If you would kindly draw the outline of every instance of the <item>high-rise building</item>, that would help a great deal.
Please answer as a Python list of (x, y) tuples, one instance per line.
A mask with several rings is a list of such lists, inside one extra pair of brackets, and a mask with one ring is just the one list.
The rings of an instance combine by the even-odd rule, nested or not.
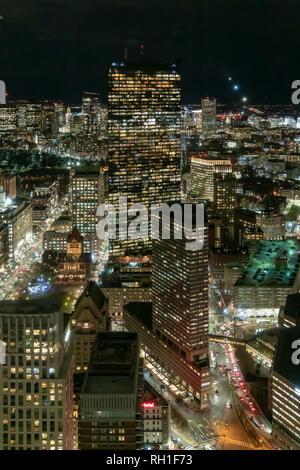
[(153, 369), (168, 383), (172, 390), (183, 396), (196, 398), (200, 403), (201, 409), (209, 408), (210, 378), (208, 342), (208, 230), (205, 222), (204, 231), (203, 247), (196, 247), (192, 250), (186, 245), (187, 239), (174, 239), (174, 230), (180, 228), (180, 223), (174, 224), (174, 219), (170, 218), (170, 224), (173, 235), (168, 239), (153, 240), (152, 299), (152, 304), (135, 302), (125, 305), (123, 315), (126, 328), (130, 331), (139, 333), (146, 367)]
[(161, 338), (181, 356), (190, 361), (200, 361), (208, 358), (208, 261), (208, 230), (206, 225), (204, 231), (204, 243), (202, 249), (192, 250), (186, 248), (186, 239), (178, 240), (166, 240), (162, 239), (153, 241), (152, 297), (153, 307), (153, 326), (157, 336)]
[(3, 171), (0, 175), (0, 184), (3, 188), (3, 190), (6, 194), (8, 196), (12, 199), (16, 199), (16, 175), (14, 175), (4, 172)]
[(191, 199), (196, 201), (207, 200), (214, 202), (216, 198), (215, 189), (215, 177), (217, 174), (224, 175), (232, 172), (232, 165), (230, 159), (226, 157), (211, 157), (206, 154), (200, 153), (191, 157), (190, 179), (191, 179), (190, 195)]
[(232, 174), (233, 173), (219, 173), (215, 173), (214, 184), (214, 209), (215, 215), (222, 219), (223, 224), (234, 224), (235, 214), (235, 210), (237, 202), (237, 198), (235, 190), (236, 185), (236, 181)]
[(281, 308), (279, 319), (279, 325), (286, 328), (290, 328), (296, 326), (300, 326), (300, 293), (294, 293), (296, 294), (291, 294), (287, 296), (286, 302), (285, 306)]
[(0, 207), (0, 219), (3, 223), (7, 224), (8, 230), (8, 248), (9, 256), (12, 260), (17, 249), (27, 236), (32, 234), (33, 226), (33, 222), (32, 205), (25, 201), (15, 201), (11, 204), (5, 204), (4, 207)]
[[(148, 207), (152, 203), (158, 203), (180, 200), (181, 191), (180, 174), (180, 69), (178, 63), (153, 63), (142, 61), (140, 62), (112, 63), (109, 70), (108, 112), (109, 172), (108, 178), (109, 186), (109, 202), (117, 209), (119, 205), (119, 196), (127, 196), (129, 207), (134, 203), (142, 203)], [(110, 255), (122, 255), (126, 249), (133, 250), (151, 246), (150, 240), (113, 240), (110, 247)]]
[(96, 214), (100, 200), (99, 185), (99, 167), (80, 167), (71, 170), (70, 179), (70, 206), (72, 217), (72, 226), (77, 227), (79, 231), (84, 238), (84, 252), (89, 253), (95, 253), (97, 245), (96, 234), (97, 217)]
[(12, 104), (8, 105), (2, 104), (4, 105), (0, 105), (0, 134), (5, 134), (10, 133), (17, 130), (17, 124), (16, 107)]
[(90, 92), (85, 92), (84, 90), (82, 98), (82, 119), (83, 133), (89, 135), (100, 136), (101, 118), (101, 107), (100, 96), (98, 93)]
[(6, 265), (9, 258), (8, 254), (9, 250), (8, 241), (8, 226), (5, 224), (1, 224), (0, 222), (0, 269), (4, 269)]
[(137, 334), (125, 332), (113, 332), (109, 333), (98, 333), (88, 369), (86, 373), (80, 396), (78, 432), (79, 450), (133, 450), (140, 449), (143, 444), (143, 429), (141, 415), (142, 411), (141, 406), (143, 391), (143, 363), (139, 356), (139, 344)]
[(216, 132), (216, 99), (212, 98), (204, 98), (201, 100), (202, 108), (202, 133), (204, 138), (213, 138)]
[(65, 324), (63, 312), (59, 311), (61, 307), (51, 298), (41, 300), (21, 301), (9, 301), (0, 303), (0, 338), (6, 345), (6, 352), (5, 363), (0, 368), (0, 408), (1, 412), (0, 429), (0, 450), (62, 450), (73, 449), (73, 394), (72, 337), (70, 327)]
[(300, 336), (300, 329), (298, 325), (297, 327), (285, 328), (280, 332), (270, 384), (270, 396), (272, 416), (272, 432), (273, 444), (275, 448), (285, 450), (300, 450), (300, 376), (299, 372), (300, 356), (299, 342)]
[(143, 399), (142, 404), (142, 414), (144, 430), (144, 445), (147, 450), (165, 448), (168, 444), (170, 429), (170, 409), (169, 402), (149, 384), (145, 382)]

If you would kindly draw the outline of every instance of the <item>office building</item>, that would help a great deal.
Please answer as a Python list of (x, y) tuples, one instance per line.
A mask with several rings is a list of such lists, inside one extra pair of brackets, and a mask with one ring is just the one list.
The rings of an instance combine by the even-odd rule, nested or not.
[(66, 252), (67, 248), (67, 239), (69, 234), (65, 232), (57, 232), (53, 230), (49, 231), (45, 231), (43, 234), (43, 250), (46, 251), (51, 251)]
[(200, 403), (202, 409), (209, 408), (210, 378), (208, 344), (208, 229), (205, 223), (203, 231), (203, 247), (191, 250), (186, 244), (186, 238), (174, 239), (175, 230), (184, 228), (174, 222), (174, 218), (170, 218), (171, 234), (170, 239), (153, 240), (152, 295), (152, 304), (144, 303), (130, 303), (124, 307), (124, 319), (126, 328), (130, 331), (135, 331), (139, 333), (147, 367), (154, 367), (169, 386), (173, 386), (176, 391), (186, 397), (195, 397)]
[(123, 315), (125, 326), (128, 331), (138, 333), (140, 340), (145, 366), (159, 376), (160, 380), (168, 386), (173, 393), (182, 398), (195, 398), (203, 411), (210, 407), (209, 397), (211, 384), (210, 371), (208, 361), (204, 359), (202, 362), (190, 362), (177, 352), (165, 342), (164, 338), (159, 338), (153, 327), (153, 320), (152, 303), (142, 302), (133, 302), (124, 306)]
[(150, 302), (152, 298), (151, 285), (152, 260), (149, 256), (139, 257), (130, 257), (128, 256), (120, 259), (118, 265), (107, 265), (105, 270), (101, 274), (99, 283), (101, 290), (108, 298), (108, 309), (112, 322), (122, 320), (123, 308), (127, 303), (134, 302)]
[(142, 418), (144, 429), (144, 445), (147, 450), (154, 449), (156, 450), (161, 449), (165, 449), (168, 444), (170, 431), (170, 411), (169, 402), (148, 383), (145, 381), (142, 405)]
[(84, 90), (82, 98), (82, 128), (83, 134), (87, 135), (91, 135), (95, 136), (100, 137), (101, 121), (101, 107), (100, 96), (98, 93), (90, 92), (85, 92)]
[(258, 213), (257, 221), (259, 225), (263, 231), (264, 235), (264, 239), (269, 240), (283, 240), (285, 236), (285, 218), (283, 214), (274, 213), (273, 211), (262, 211), (259, 215)]
[(9, 198), (14, 199), (16, 198), (16, 175), (14, 175), (4, 172), (3, 171), (0, 175), (0, 186), (2, 186), (3, 190)]
[(14, 259), (15, 253), (19, 246), (23, 243), (24, 239), (32, 234), (33, 226), (33, 219), (32, 208), (31, 204), (25, 201), (18, 201), (16, 200), (12, 202), (6, 202), (5, 205), (0, 208), (0, 218), (1, 222), (7, 225), (8, 229), (8, 253), (10, 259)]
[(235, 209), (237, 204), (236, 187), (236, 183), (235, 179), (232, 174), (215, 173), (214, 184), (214, 212), (216, 216), (221, 218), (224, 225), (228, 224), (232, 225), (234, 222), (234, 217)]
[(5, 270), (5, 267), (9, 259), (9, 254), (8, 233), (8, 226), (5, 224), (0, 223), (0, 269)]
[(1, 135), (10, 134), (16, 132), (17, 126), (16, 107), (12, 104), (7, 105), (5, 104), (0, 104), (0, 133)]
[(273, 445), (275, 449), (288, 450), (300, 450), (300, 385), (299, 362), (299, 349), (300, 327), (295, 327), (283, 329), (280, 334), (270, 384), (270, 399), (272, 415), (272, 433)]
[(89, 365), (80, 394), (78, 433), (79, 450), (137, 450), (143, 447), (143, 429), (141, 415), (142, 411), (143, 381), (143, 365), (139, 355), (139, 345), (137, 334), (124, 332), (113, 332), (109, 333), (98, 333)]
[[(127, 197), (129, 207), (134, 203), (142, 203), (148, 207), (153, 203), (160, 204), (164, 202), (180, 200), (181, 193), (180, 172), (180, 68), (178, 63), (152, 63), (145, 61), (138, 62), (114, 63), (110, 65), (108, 80), (108, 143), (109, 147), (108, 174), (109, 203), (117, 209), (119, 205), (119, 196)], [(113, 240), (110, 244), (110, 255), (115, 256), (123, 255), (126, 250), (134, 251), (151, 247), (151, 240), (129, 240)]]
[(201, 100), (202, 110), (202, 130), (203, 138), (206, 139), (213, 138), (216, 132), (216, 99), (212, 98), (204, 98)]
[(97, 218), (96, 214), (100, 199), (99, 188), (99, 167), (80, 167), (71, 170), (70, 177), (70, 209), (72, 216), (72, 226), (77, 228), (84, 238), (84, 252), (96, 254), (97, 250), (97, 239), (96, 234)]
[(191, 156), (190, 181), (190, 199), (196, 202), (197, 201), (207, 200), (215, 203), (215, 175), (220, 174), (224, 175), (228, 173), (232, 173), (232, 165), (230, 159), (226, 157), (226, 158), (210, 156), (206, 154), (202, 153)]
[(291, 294), (287, 296), (285, 306), (280, 309), (279, 322), (280, 326), (287, 328), (295, 327), (296, 326), (300, 326), (300, 293), (294, 293), (296, 294)]
[(70, 216), (66, 215), (61, 215), (61, 216), (53, 221), (50, 227), (50, 231), (55, 231), (61, 233), (67, 233), (71, 232), (72, 228), (72, 220)]
[(6, 356), (5, 364), (0, 366), (0, 407), (1, 411), (0, 430), (0, 450), (71, 450), (73, 446), (73, 378), (72, 355), (72, 336), (69, 328), (66, 324), (58, 302), (49, 297), (38, 300), (22, 301), (8, 301), (0, 303), (0, 323), (1, 339), (6, 343)]
[(202, 249), (190, 250), (186, 248), (186, 239), (178, 240), (166, 240), (162, 239), (153, 241), (152, 293), (153, 297), (153, 326), (156, 333), (162, 339), (182, 357), (186, 358), (189, 362), (207, 359), (208, 355), (208, 266), (209, 259), (208, 248), (208, 232), (207, 225), (204, 229), (204, 244)]

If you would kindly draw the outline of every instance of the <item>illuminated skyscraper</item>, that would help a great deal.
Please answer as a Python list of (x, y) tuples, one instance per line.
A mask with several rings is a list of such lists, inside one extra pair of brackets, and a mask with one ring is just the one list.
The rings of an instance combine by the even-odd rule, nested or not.
[(82, 115), (83, 119), (82, 123), (83, 127), (83, 133), (89, 135), (93, 135), (100, 136), (101, 116), (101, 108), (100, 95), (96, 93), (88, 92), (83, 92), (82, 103)]
[(195, 250), (186, 249), (186, 239), (178, 240), (166, 240), (162, 239), (153, 241), (153, 271), (152, 275), (153, 323), (156, 334), (172, 346), (174, 350), (188, 361), (207, 360), (208, 354), (208, 231), (206, 225), (204, 231), (204, 243), (203, 248)]
[(5, 363), (0, 365), (0, 450), (73, 450), (73, 387), (72, 334), (69, 326), (64, 322), (64, 313), (60, 310), (60, 304), (52, 298), (45, 298), (41, 300), (0, 302), (0, 338), (6, 344)]
[(280, 334), (276, 352), (275, 359), (270, 382), (269, 384), (270, 388), (270, 402), (272, 413), (272, 431), (273, 445), (276, 449), (283, 450), (300, 450), (300, 423), (299, 419), (300, 413), (300, 376), (299, 372), (300, 354), (299, 344), (300, 332), (299, 326), (295, 327), (283, 329)]
[[(143, 62), (112, 63), (109, 72), (108, 80), (109, 84), (108, 101), (109, 175), (109, 203), (118, 208), (119, 196), (127, 196), (129, 206), (134, 203), (141, 203), (148, 206), (152, 203), (160, 203), (170, 201), (180, 200), (180, 76), (178, 63), (158, 64)], [(142, 240), (138, 244), (136, 240), (132, 241), (128, 240), (122, 241), (115, 240), (110, 248), (110, 253), (116, 255), (121, 254), (127, 249), (136, 249), (149, 246), (151, 242)]]
[(228, 157), (211, 157), (206, 154), (202, 154), (193, 155), (191, 159), (190, 176), (191, 183), (190, 188), (190, 198), (194, 201), (199, 202), (203, 200), (208, 200), (212, 202), (216, 202), (216, 177), (217, 175), (221, 176), (232, 172), (232, 164)]
[(100, 201), (99, 184), (99, 178), (100, 172), (99, 167), (79, 167), (72, 170), (70, 177), (70, 206), (72, 217), (72, 227), (76, 226), (84, 238), (84, 252), (95, 253), (97, 244), (96, 239), (96, 229), (97, 219), (96, 212)]
[(205, 98), (201, 100), (202, 104), (202, 129), (203, 137), (206, 138), (212, 138), (214, 135), (216, 131), (216, 100), (214, 99), (209, 98)]
[[(186, 244), (186, 238), (180, 239), (161, 239), (153, 241), (152, 298), (152, 303), (131, 302), (124, 307), (124, 319), (126, 330), (133, 332), (138, 332), (144, 354), (145, 363), (174, 389), (183, 394), (195, 397), (203, 410), (210, 406), (209, 399), (211, 380), (209, 364), (208, 337), (208, 230), (205, 222), (204, 227), (204, 239), (202, 248), (194, 246), (192, 250)], [(173, 235), (175, 226), (171, 215), (170, 225)], [(176, 218), (176, 232), (180, 234), (180, 224)]]

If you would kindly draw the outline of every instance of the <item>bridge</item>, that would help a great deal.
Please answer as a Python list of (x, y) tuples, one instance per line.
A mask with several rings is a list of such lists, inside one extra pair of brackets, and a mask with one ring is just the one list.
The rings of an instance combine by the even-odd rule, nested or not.
[(245, 346), (245, 341), (232, 337), (220, 335), (210, 334), (209, 335), (208, 337), (210, 342), (220, 343), (225, 344), (229, 344)]

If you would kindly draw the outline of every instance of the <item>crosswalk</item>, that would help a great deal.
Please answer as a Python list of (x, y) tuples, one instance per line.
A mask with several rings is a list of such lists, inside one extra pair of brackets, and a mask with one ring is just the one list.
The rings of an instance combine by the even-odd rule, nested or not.
[(252, 444), (247, 442), (245, 442), (228, 438), (227, 440), (226, 438), (226, 443), (229, 443), (234, 444), (239, 446), (244, 447), (255, 449), (257, 448)]

